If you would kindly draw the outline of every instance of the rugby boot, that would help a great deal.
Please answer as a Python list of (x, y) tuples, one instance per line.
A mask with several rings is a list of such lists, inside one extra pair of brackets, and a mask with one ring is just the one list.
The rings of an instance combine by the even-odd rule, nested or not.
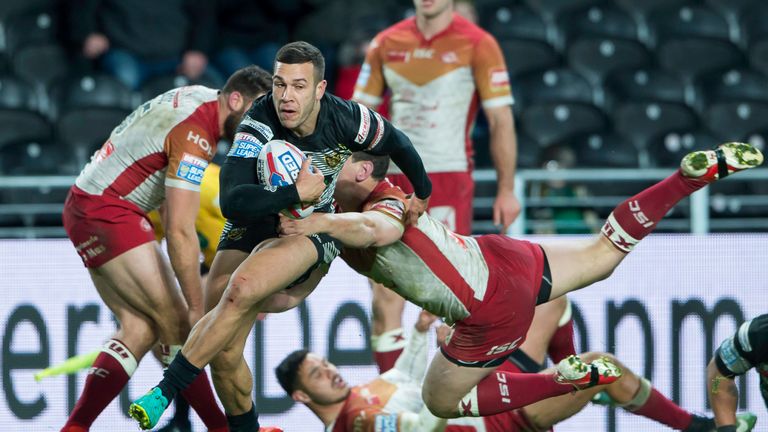
[(605, 385), (615, 382), (622, 374), (621, 369), (607, 358), (602, 357), (589, 363), (584, 363), (578, 356), (572, 355), (558, 362), (556, 369), (555, 379), (558, 383), (573, 385), (576, 390), (583, 390), (598, 385)]
[(157, 424), (160, 418), (169, 405), (169, 401), (158, 387), (154, 387), (148, 393), (134, 401), (129, 407), (128, 415), (139, 423), (139, 427), (143, 430), (148, 430), (154, 428)]
[(681, 172), (687, 177), (701, 180), (710, 183), (734, 173), (740, 171), (758, 166), (763, 163), (763, 155), (758, 149), (747, 143), (731, 142), (719, 145), (715, 150), (696, 151), (688, 154), (681, 160)]

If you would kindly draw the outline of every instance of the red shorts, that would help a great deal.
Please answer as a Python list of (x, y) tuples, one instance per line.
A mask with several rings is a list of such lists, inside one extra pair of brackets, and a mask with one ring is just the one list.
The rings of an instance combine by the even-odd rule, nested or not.
[(449, 359), (462, 366), (479, 367), (496, 366), (523, 343), (532, 320), (544, 272), (545, 255), (539, 245), (501, 235), (492, 234), (476, 237), (489, 269), (489, 276), (486, 292), (482, 301), (471, 309), (469, 317), (455, 323), (453, 333), (448, 342), (440, 349)]
[[(432, 173), (428, 174), (432, 184), (432, 194), (429, 202), (428, 213), (435, 219), (439, 221), (458, 234), (470, 235), (473, 215), (474, 182), (470, 172), (446, 172), (442, 173)], [(412, 193), (413, 189), (407, 178), (401, 174), (394, 174), (386, 176), (395, 186), (399, 186), (405, 193)]]
[(68, 236), (74, 245), (85, 266), (89, 268), (96, 268), (127, 251), (148, 242), (155, 241), (153, 227), (147, 215), (136, 205), (125, 200), (115, 197), (91, 195), (73, 186), (68, 194), (63, 211), (63, 224)]

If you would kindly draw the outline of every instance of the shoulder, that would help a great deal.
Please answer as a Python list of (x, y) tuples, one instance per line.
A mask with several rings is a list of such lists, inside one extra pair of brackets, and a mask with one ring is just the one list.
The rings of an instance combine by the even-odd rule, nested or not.
[(392, 37), (396, 35), (401, 35), (405, 33), (412, 32), (416, 25), (414, 17), (410, 17), (402, 20), (394, 24), (378, 33), (374, 39), (374, 40), (378, 42), (382, 42), (386, 41)]
[(486, 43), (496, 43), (495, 38), (489, 33), (477, 25), (463, 17), (455, 13), (454, 14), (454, 18), (452, 24), (452, 29), (455, 34), (462, 36), (470, 40), (473, 44)]
[(408, 200), (406, 195), (399, 187), (395, 186), (386, 179), (383, 179), (377, 186), (367, 199), (363, 206), (363, 211), (379, 211), (398, 220), (402, 220), (405, 214), (406, 208), (406, 204)]

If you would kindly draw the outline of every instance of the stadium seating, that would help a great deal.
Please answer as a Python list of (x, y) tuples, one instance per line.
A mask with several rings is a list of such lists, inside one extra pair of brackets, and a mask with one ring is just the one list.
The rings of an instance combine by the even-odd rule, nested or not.
[(572, 11), (579, 8), (599, 4), (604, 2), (604, 0), (525, 0), (529, 5), (540, 14), (549, 20), (553, 20), (562, 14)]
[(8, 18), (5, 30), (6, 38), (6, 48), (8, 52), (13, 53), (18, 52), (20, 48), (31, 45), (39, 45), (55, 43), (59, 28), (58, 17), (51, 8), (44, 8), (42, 9), (26, 9), (13, 15)]
[(585, 76), (594, 84), (601, 83), (606, 76), (612, 72), (621, 69), (645, 67), (650, 61), (650, 56), (646, 49), (638, 42), (624, 39), (594, 38), (582, 38), (573, 42), (568, 49), (567, 56), (569, 65)]
[(583, 134), (572, 138), (568, 142), (574, 149), (576, 153), (577, 165), (580, 168), (638, 168), (639, 164), (639, 156), (637, 148), (632, 145), (628, 140), (612, 132), (597, 132), (595, 133)]
[(630, 102), (622, 105), (612, 112), (615, 130), (630, 140), (639, 149), (645, 149), (651, 141), (665, 134), (677, 131), (685, 131), (697, 127), (698, 120), (694, 112), (685, 105), (665, 102)]
[(663, 68), (678, 74), (689, 83), (702, 74), (716, 70), (737, 67), (743, 63), (743, 56), (735, 45), (726, 41), (701, 38), (685, 38), (683, 39), (672, 39), (661, 43), (658, 50), (658, 63)]
[(725, 18), (713, 10), (703, 5), (685, 4), (687, 5), (675, 5), (656, 10), (650, 14), (648, 22), (652, 44), (675, 38), (710, 38), (728, 41), (730, 36), (729, 26)]
[(515, 101), (516, 109), (522, 109), (534, 103), (551, 102), (570, 102), (593, 103), (593, 89), (588, 81), (571, 69), (561, 68), (531, 72), (513, 80), (512, 85)]
[(540, 69), (555, 67), (559, 64), (559, 58), (555, 51), (549, 44), (539, 41), (519, 39), (508, 39), (499, 41), (500, 46), (505, 58), (511, 79), (528, 72)]
[(522, 113), (520, 120), (521, 130), (535, 140), (541, 148), (557, 143), (561, 143), (574, 136), (581, 134), (602, 131), (607, 127), (607, 120), (600, 110), (590, 104), (568, 103), (545, 103), (531, 106)]
[(749, 50), (749, 62), (752, 68), (756, 69), (764, 74), (768, 74), (768, 39), (758, 41), (751, 46)]
[(762, 2), (756, 2), (743, 8), (740, 18), (740, 27), (742, 36), (747, 46), (751, 46), (758, 41), (768, 39), (768, 28), (766, 28), (766, 20), (768, 20), (768, 4)]
[(674, 5), (680, 5), (688, 3), (690, 0), (614, 0), (618, 5), (643, 21), (647, 20), (649, 14), (655, 10), (665, 7), (670, 7)]
[(29, 10), (47, 9), (52, 10), (56, 4), (56, 0), (3, 0), (0, 4), (0, 22), (7, 22), (11, 16), (15, 14)]
[(35, 141), (21, 140), (14, 142), (8, 143), (0, 147), (0, 171), (4, 175), (47, 175), (74, 174), (74, 161), (68, 157), (68, 151), (53, 140), (41, 140)]
[(49, 141), (53, 138), (51, 126), (43, 116), (37, 113), (25, 110), (18, 110), (0, 109), (0, 148), (6, 145), (22, 141), (35, 142)]
[(657, 101), (679, 103), (685, 103), (685, 87), (682, 81), (673, 74), (662, 70), (649, 68), (617, 70), (606, 78), (604, 87), (606, 95), (606, 106), (609, 110), (625, 102), (640, 102)]
[(46, 44), (44, 45), (33, 45), (22, 48), (19, 52), (15, 54), (12, 60), (14, 73), (18, 76), (23, 77), (28, 81), (38, 86), (46, 86), (54, 79), (62, 76), (66, 74), (69, 68), (69, 63), (63, 48), (55, 44)]
[(501, 5), (494, 10), (489, 10), (487, 18), (483, 24), (488, 31), (500, 40), (504, 40), (517, 38), (538, 40), (544, 42), (548, 41), (548, 33), (547, 26), (542, 18), (530, 9), (522, 5), (516, 6)]
[(130, 110), (135, 106), (133, 94), (130, 90), (115, 78), (105, 74), (86, 74), (65, 77), (55, 81), (51, 86), (50, 95), (56, 113), (62, 113), (72, 109), (85, 108), (114, 108)]
[(761, 3), (763, 0), (706, 0), (706, 3), (715, 10), (724, 15), (729, 21), (736, 22), (746, 8)]
[(760, 102), (741, 101), (743, 102), (724, 102), (711, 105), (706, 111), (705, 117), (707, 126), (721, 141), (735, 141), (747, 139), (751, 135), (763, 131), (768, 131), (768, 103)]
[(200, 84), (213, 88), (218, 86), (210, 81), (206, 81), (204, 76), (198, 81), (192, 81), (181, 75), (166, 75), (153, 78), (142, 85), (140, 92), (142, 102), (153, 98), (160, 94), (177, 87)]
[(96, 150), (101, 147), (115, 127), (120, 124), (130, 111), (119, 109), (93, 108), (84, 108), (67, 111), (60, 116), (56, 125), (57, 135), (62, 145), (70, 151), (81, 168)]
[(685, 131), (676, 131), (661, 135), (651, 140), (648, 146), (648, 154), (651, 165), (656, 167), (673, 168), (678, 167), (683, 157), (691, 151), (715, 148), (720, 142), (707, 131), (698, 129)]
[(702, 109), (704, 107), (717, 102), (740, 101), (759, 101), (768, 102), (768, 78), (754, 70), (750, 69), (734, 69), (726, 71), (720, 71), (701, 77), (698, 81), (696, 86), (698, 92), (701, 96), (700, 101), (697, 107)]
[(565, 46), (567, 41), (580, 37), (620, 38), (637, 40), (638, 36), (638, 30), (636, 22), (629, 14), (614, 6), (608, 4), (604, 5), (595, 5), (560, 16), (557, 22), (558, 36), (558, 46)]
[(8, 74), (0, 74), (0, 108), (5, 109), (37, 110), (39, 106), (37, 96), (33, 89), (25, 82), (16, 76)]

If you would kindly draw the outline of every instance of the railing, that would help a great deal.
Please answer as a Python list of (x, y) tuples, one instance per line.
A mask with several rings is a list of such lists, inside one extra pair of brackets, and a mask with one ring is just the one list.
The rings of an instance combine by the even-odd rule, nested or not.
[[(611, 208), (626, 197), (594, 196), (590, 197), (531, 197), (528, 193), (532, 184), (557, 180), (593, 185), (602, 182), (632, 182), (645, 181), (650, 183), (668, 177), (671, 169), (574, 169), (570, 170), (519, 170), (516, 176), (516, 193), (522, 208), (571, 207), (583, 208), (604, 207)], [(54, 226), (35, 226), (35, 217), (61, 214), (63, 203), (40, 203), (0, 202), (0, 216), (18, 216), (25, 222), (21, 227), (0, 227), (0, 237), (20, 237), (31, 238), (64, 236), (63, 228)], [(75, 178), (71, 176), (0, 176), (0, 193), (12, 189), (35, 191), (67, 190), (73, 183)], [(695, 234), (709, 233), (713, 224), (710, 215), (710, 188), (705, 188), (691, 196), (689, 220), (669, 224), (679, 231), (688, 231)], [(487, 211), (492, 207), (494, 196), (482, 191), (491, 189), (496, 180), (495, 171), (486, 169), (475, 171), (474, 177), (478, 185), (478, 195), (473, 203), (476, 210)], [(718, 220), (715, 228), (725, 230), (768, 230), (768, 212), (760, 217), (747, 220), (736, 217)], [(737, 175), (726, 181), (748, 183), (768, 180), (768, 169), (755, 169)], [(517, 236), (527, 233), (533, 222), (527, 219), (525, 210), (520, 215), (507, 233)], [(748, 205), (759, 205), (768, 207), (768, 195), (743, 194), (738, 196)], [(487, 232), (495, 230), (491, 221), (476, 221), (475, 228)]]

